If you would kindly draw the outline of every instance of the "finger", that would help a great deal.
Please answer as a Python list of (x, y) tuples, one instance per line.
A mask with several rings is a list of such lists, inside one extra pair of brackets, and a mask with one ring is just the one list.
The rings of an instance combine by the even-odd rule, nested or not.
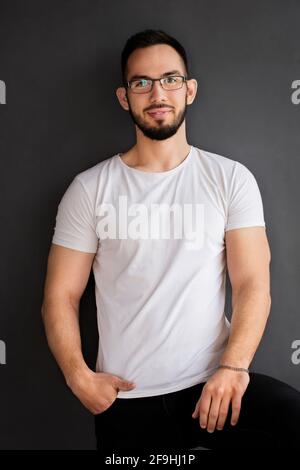
[(201, 428), (206, 428), (207, 424), (209, 411), (212, 397), (210, 392), (204, 389), (203, 390), (199, 401), (198, 408), (198, 412), (197, 416), (199, 416), (199, 420)]
[(237, 422), (239, 418), (241, 406), (241, 402), (242, 398), (241, 396), (236, 394), (236, 395), (233, 396), (232, 401), (232, 412), (231, 421), (231, 425), (235, 425)]
[(231, 399), (230, 396), (231, 395), (224, 395), (221, 402), (219, 411), (219, 415), (216, 428), (219, 430), (222, 430), (224, 426), (228, 413), (229, 408)]
[(216, 423), (218, 419), (220, 406), (222, 398), (222, 396), (218, 391), (217, 393), (213, 395), (209, 412), (208, 418), (207, 431), (211, 433), (215, 430)]

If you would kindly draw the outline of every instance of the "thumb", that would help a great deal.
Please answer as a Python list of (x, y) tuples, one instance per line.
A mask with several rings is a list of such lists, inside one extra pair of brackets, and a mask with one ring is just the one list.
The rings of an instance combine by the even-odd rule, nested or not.
[(135, 386), (134, 382), (129, 381), (119, 378), (116, 383), (116, 385), (119, 390), (127, 391), (132, 389), (135, 388), (136, 384)]

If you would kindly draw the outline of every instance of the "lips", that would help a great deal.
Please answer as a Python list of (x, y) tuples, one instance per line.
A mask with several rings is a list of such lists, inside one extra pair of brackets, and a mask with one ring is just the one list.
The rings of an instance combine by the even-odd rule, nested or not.
[(153, 117), (163, 117), (171, 110), (168, 108), (156, 108), (158, 109), (153, 109), (147, 112)]

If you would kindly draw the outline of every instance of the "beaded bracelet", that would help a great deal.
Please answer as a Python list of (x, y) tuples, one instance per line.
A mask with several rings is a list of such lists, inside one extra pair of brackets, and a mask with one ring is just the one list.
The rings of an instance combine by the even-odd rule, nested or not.
[(230, 370), (239, 371), (247, 372), (249, 375), (249, 369), (244, 368), (234, 367), (227, 365), (219, 365), (218, 368), (225, 368)]

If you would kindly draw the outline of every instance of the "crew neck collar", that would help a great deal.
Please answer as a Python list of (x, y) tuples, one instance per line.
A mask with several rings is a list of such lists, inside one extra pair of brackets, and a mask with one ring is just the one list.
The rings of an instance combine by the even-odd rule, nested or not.
[(190, 150), (187, 156), (186, 157), (180, 164), (173, 168), (169, 170), (158, 172), (151, 172), (145, 171), (135, 168), (129, 166), (123, 161), (121, 157), (122, 153), (119, 153), (116, 155), (118, 163), (124, 167), (128, 172), (132, 172), (136, 174), (143, 175), (148, 176), (146, 175), (153, 176), (158, 176), (156, 177), (166, 176), (179, 172), (183, 167), (187, 165), (191, 158), (193, 151), (193, 147), (191, 144), (190, 149)]

